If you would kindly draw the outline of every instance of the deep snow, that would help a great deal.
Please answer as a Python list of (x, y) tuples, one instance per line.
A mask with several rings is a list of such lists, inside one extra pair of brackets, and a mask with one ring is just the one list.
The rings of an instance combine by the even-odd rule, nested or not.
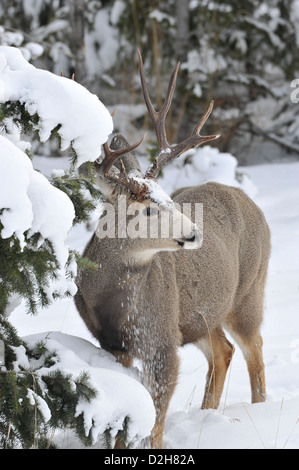
[[(167, 417), (164, 437), (165, 447), (170, 449), (267, 448), (299, 449), (299, 249), (298, 245), (299, 225), (299, 163), (289, 163), (248, 167), (241, 169), (252, 178), (251, 189), (256, 187), (259, 191), (251, 191), (255, 201), (263, 210), (270, 226), (272, 234), (272, 248), (265, 302), (266, 306), (263, 330), (267, 388), (268, 396), (266, 403), (251, 405), (249, 381), (245, 362), (240, 351), (237, 347), (227, 378), (220, 406), (217, 411), (201, 411), (200, 406), (203, 395), (207, 365), (203, 354), (193, 345), (186, 346), (179, 351), (181, 363), (178, 385), (171, 401)], [(81, 320), (71, 300), (60, 300), (34, 317), (27, 316), (23, 305), (19, 306), (11, 315), (10, 319), (22, 336), (49, 331), (55, 331), (85, 339), (97, 345)], [(82, 250), (91, 235), (83, 224), (74, 228), (70, 233), (68, 239), (71, 248)], [(54, 438), (61, 448), (71, 448), (81, 446), (69, 432), (60, 433)], [(175, 171), (177, 171), (177, 182), (180, 170), (173, 167), (166, 169), (162, 185), (165, 190), (169, 191), (169, 184), (175, 180)], [(83, 348), (75, 347), (74, 360), (81, 361), (84, 351), (83, 342), (79, 343)], [(51, 159), (41, 159), (36, 165), (41, 165), (46, 174), (45, 165), (51, 167)], [(197, 172), (189, 172), (190, 184), (196, 184)], [(78, 341), (67, 336), (69, 343)]]

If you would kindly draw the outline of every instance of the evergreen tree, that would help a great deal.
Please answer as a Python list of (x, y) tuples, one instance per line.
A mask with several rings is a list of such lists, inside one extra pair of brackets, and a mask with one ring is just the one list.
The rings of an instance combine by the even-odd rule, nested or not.
[[(9, 321), (10, 302), (15, 295), (26, 301), (28, 313), (35, 314), (39, 308), (49, 305), (56, 298), (74, 293), (73, 284), (77, 262), (89, 269), (97, 268), (93, 263), (80, 257), (78, 253), (70, 251), (65, 266), (61, 266), (61, 260), (54, 242), (31, 229), (22, 234), (17, 230), (9, 236), (5, 231), (5, 214), (13, 212), (7, 202), (3, 206), (1, 197), (8, 201), (2, 191), (0, 199), (0, 340), (4, 350), (4, 361), (0, 365), (0, 448), (43, 448), (54, 447), (51, 438), (55, 429), (72, 428), (84, 444), (92, 444), (91, 431), (87, 436), (84, 426), (84, 418), (82, 414), (76, 417), (76, 407), (79, 400), (89, 402), (96, 396), (96, 391), (90, 384), (88, 375), (83, 371), (76, 377), (66, 373), (58, 366), (60, 359), (56, 352), (48, 350), (43, 343), (29, 347), (20, 337)], [(5, 101), (0, 106), (0, 121), (2, 145), (0, 155), (0, 165), (3, 172), (8, 156), (5, 152), (9, 149), (14, 149), (10, 157), (21, 154), (20, 150), (12, 144), (3, 147), (4, 139), (15, 140), (19, 147), (25, 148), (28, 156), (22, 155), (24, 159), (32, 157), (30, 149), (20, 137), (32, 132), (36, 134), (40, 119), (37, 113), (30, 114), (23, 103), (16, 101)], [(101, 196), (94, 188), (92, 166), (90, 164), (90, 172), (86, 176), (78, 175), (71, 165), (69, 173), (64, 173), (52, 179), (52, 185), (66, 193), (74, 208), (74, 223), (86, 220)], [(72, 158), (73, 166), (77, 156), (73, 150)], [(15, 187), (17, 198), (20, 187)], [(57, 135), (57, 127), (51, 132)], [(12, 168), (13, 173), (19, 168)], [(28, 176), (21, 175), (22, 180)], [(52, 195), (49, 191), (47, 197)]]
[(77, 379), (59, 369), (54, 372), (50, 369), (59, 359), (56, 352), (47, 350), (42, 343), (36, 345), (34, 349), (30, 349), (19, 337), (16, 331), (1, 313), (0, 318), (0, 338), (5, 344), (5, 364), (0, 367), (0, 448), (51, 448), (55, 447), (52, 442), (53, 434), (56, 429), (73, 429), (84, 444), (91, 444), (91, 436), (86, 436), (83, 423), (83, 416), (75, 417), (77, 402), (82, 399), (88, 402), (95, 397), (96, 391), (89, 385), (89, 378), (83, 371)]
[[(147, 73), (151, 81), (152, 97), (157, 106), (161, 104), (170, 71), (179, 59), (182, 64), (169, 122), (170, 141), (174, 142), (186, 135), (187, 127), (196, 123), (212, 98), (216, 101), (215, 111), (208, 124), (207, 132), (222, 132), (222, 139), (216, 144), (240, 157), (250, 155), (250, 144), (257, 135), (261, 146), (264, 141), (274, 142), (282, 148), (298, 154), (298, 114), (290, 99), (290, 84), (299, 74), (298, 49), (299, 25), (298, 0), (274, 0), (268, 1), (246, 0), (241, 3), (235, 0), (216, 0), (212, 2), (205, 0), (120, 0), (90, 1), (82, 0), (75, 2), (68, 0), (39, 2), (37, 8), (32, 9), (32, 3), (21, 0), (4, 0), (0, 7), (0, 22), (9, 34), (2, 33), (2, 42), (12, 40), (11, 31), (18, 32), (14, 37), (15, 45), (25, 47), (29, 51), (39, 53), (31, 46), (32, 40), (43, 46), (44, 52), (36, 57), (36, 64), (57, 74), (62, 71), (69, 78), (74, 72), (77, 80), (95, 92), (106, 93), (105, 102), (113, 107), (130, 100), (123, 99), (121, 91), (131, 94), (130, 103), (136, 103), (142, 100), (137, 76), (138, 72), (137, 47), (141, 49)], [(267, 115), (260, 124), (256, 116), (256, 110), (266, 104), (267, 98)], [(135, 125), (141, 126), (139, 118)]]
[[(248, 154), (251, 162), (255, 161), (249, 147), (257, 135), (260, 139), (259, 146), (268, 141), (274, 142), (282, 148), (298, 153), (298, 114), (290, 99), (290, 83), (298, 76), (299, 66), (297, 50), (299, 33), (299, 5), (297, 0), (273, 0), (266, 2), (247, 0), (241, 3), (234, 0), (216, 0), (212, 2), (204, 0), (163, 1), (133, 0), (120, 17), (117, 23), (122, 35), (128, 39), (129, 47), (125, 44), (121, 51), (122, 63), (131, 60), (137, 47), (141, 48), (149, 77), (155, 77), (152, 81), (153, 97), (159, 107), (165, 80), (177, 59), (182, 62), (173, 109), (172, 127), (173, 139), (184, 137), (191, 123), (195, 124), (211, 99), (215, 99), (215, 109), (210, 119), (208, 132), (221, 132), (222, 138), (216, 145), (235, 154), (240, 159)], [(257, 114), (260, 107), (263, 111), (260, 120)]]

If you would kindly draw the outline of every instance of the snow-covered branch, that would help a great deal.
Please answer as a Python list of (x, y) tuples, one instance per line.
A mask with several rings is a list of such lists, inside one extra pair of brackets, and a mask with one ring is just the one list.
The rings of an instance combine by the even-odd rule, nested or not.
[(74, 164), (78, 166), (87, 161), (94, 161), (99, 157), (102, 144), (106, 142), (113, 128), (113, 122), (109, 112), (96, 95), (91, 94), (87, 89), (74, 81), (66, 78), (57, 76), (47, 71), (36, 68), (27, 62), (17, 48), (1, 46), (0, 51), (0, 102), (17, 101), (24, 105), (26, 110), (31, 116), (38, 115), (39, 119), (36, 126), (41, 142), (46, 142), (50, 137), (52, 132), (56, 130), (61, 140), (61, 150), (66, 150), (71, 146), (76, 154)]

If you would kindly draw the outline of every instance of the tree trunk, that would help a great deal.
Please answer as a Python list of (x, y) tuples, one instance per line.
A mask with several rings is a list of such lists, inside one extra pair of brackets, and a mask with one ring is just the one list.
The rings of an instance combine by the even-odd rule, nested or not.
[[(176, 44), (177, 58), (181, 63), (186, 62), (188, 53), (189, 43), (189, 4), (190, 0), (176, 0), (175, 7), (176, 23), (177, 27), (176, 36)], [(182, 116), (185, 112), (186, 98), (186, 94), (182, 91), (186, 89), (186, 74), (181, 72), (178, 76), (177, 83), (177, 90), (180, 90), (182, 94), (177, 96), (177, 108), (179, 112), (176, 117), (175, 122), (175, 127), (173, 130), (173, 137), (175, 141), (182, 141), (186, 133), (186, 129), (188, 120), (182, 120)]]
[(177, 33), (177, 48), (176, 46), (178, 58), (183, 63), (187, 58), (188, 47), (189, 37), (189, 0), (176, 0), (176, 11)]
[(74, 65), (75, 81), (83, 85), (86, 83), (87, 75), (85, 57), (85, 45), (84, 41), (85, 19), (84, 15), (85, 11), (85, 0), (70, 0), (70, 22), (72, 30), (72, 36), (71, 49), (73, 54), (74, 60)]

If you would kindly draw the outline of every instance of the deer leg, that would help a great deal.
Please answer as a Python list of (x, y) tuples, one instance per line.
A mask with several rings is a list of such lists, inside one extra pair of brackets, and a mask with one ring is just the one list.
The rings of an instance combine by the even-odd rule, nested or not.
[(163, 350), (157, 351), (151, 359), (148, 356), (144, 364), (144, 384), (150, 393), (152, 397), (156, 411), (156, 421), (150, 437), (151, 448), (156, 449), (163, 449), (163, 435), (166, 415), (169, 403), (175, 388), (178, 374), (179, 362), (176, 348), (164, 348)]
[(133, 361), (132, 357), (128, 354), (123, 352), (113, 351), (113, 355), (114, 355), (117, 361), (117, 362), (121, 363), (124, 367), (129, 368), (132, 366), (133, 362)]
[(156, 422), (154, 427), (151, 433), (150, 440), (152, 450), (153, 449), (163, 449), (163, 436), (165, 421), (165, 416), (163, 421)]
[(196, 344), (202, 351), (205, 355), (208, 361), (209, 367), (206, 382), (205, 392), (202, 405), (202, 409), (209, 409), (207, 408), (217, 409), (219, 405), (222, 393), (226, 375), (229, 366), (234, 352), (234, 347), (227, 339), (222, 329), (218, 327), (211, 335), (203, 340), (198, 341)]
[(247, 348), (245, 358), (246, 358), (248, 370), (250, 378), (252, 397), (252, 403), (264, 402), (266, 399), (266, 392), (265, 373), (263, 359), (262, 351), (262, 347), (263, 341), (260, 335), (255, 340), (249, 344)]
[(259, 289), (259, 285), (257, 291), (251, 291), (250, 296), (246, 297), (230, 319), (228, 326), (230, 332), (240, 347), (246, 361), (250, 379), (252, 403), (263, 402), (266, 400), (266, 391), (265, 374), (262, 351), (263, 341), (259, 331), (263, 316), (263, 306), (260, 300)]
[(259, 333), (249, 339), (246, 337), (241, 337), (233, 333), (233, 334), (242, 351), (247, 364), (248, 371), (250, 379), (251, 391), (251, 399), (252, 403), (264, 402), (266, 399), (266, 389), (265, 374), (262, 350), (263, 340)]

